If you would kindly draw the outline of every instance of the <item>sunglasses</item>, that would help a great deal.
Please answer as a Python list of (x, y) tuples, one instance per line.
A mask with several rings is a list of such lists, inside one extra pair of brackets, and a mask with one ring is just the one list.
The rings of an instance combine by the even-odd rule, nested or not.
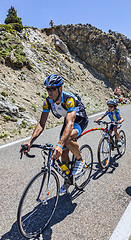
[(48, 87), (45, 89), (49, 92), (50, 90), (50, 92), (54, 92), (57, 88), (58, 87)]
[(113, 108), (115, 106), (108, 106), (109, 108)]

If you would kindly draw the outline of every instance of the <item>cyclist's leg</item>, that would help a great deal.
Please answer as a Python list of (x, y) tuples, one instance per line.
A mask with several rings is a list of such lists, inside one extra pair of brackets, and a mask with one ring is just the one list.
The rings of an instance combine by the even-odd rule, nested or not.
[(74, 124), (74, 128), (70, 136), (67, 140), (65, 144), (69, 150), (73, 153), (76, 158), (76, 159), (80, 159), (81, 157), (81, 155), (78, 143), (77, 142), (72, 139), (74, 139), (81, 135), (82, 131), (87, 127), (88, 123), (88, 118), (84, 118), (76, 116), (76, 118)]
[[(74, 123), (74, 128), (71, 133), (71, 134), (67, 140), (65, 144), (65, 146), (68, 148), (64, 150), (61, 157), (62, 157), (62, 162), (65, 162), (68, 167), (69, 160), (70, 162), (69, 155), (69, 150), (74, 154), (77, 159), (80, 159), (81, 157), (79, 146), (77, 142), (73, 141), (73, 139), (77, 138), (78, 134), (80, 135), (82, 131), (80, 126), (78, 124)], [(60, 133), (60, 139), (62, 135), (66, 126), (66, 120), (65, 120)]]
[[(69, 158), (69, 150), (65, 145), (64, 148), (64, 152), (63, 150), (61, 158), (62, 162), (64, 162), (67, 166), (68, 167), (70, 159)], [(66, 126), (66, 120), (65, 118), (64, 123), (61, 130), (60, 135), (60, 139), (62, 135)]]
[(68, 167), (70, 159), (69, 158), (69, 149), (68, 148), (64, 149), (64, 151), (62, 153), (61, 159), (63, 163), (64, 162), (65, 163), (67, 167)]
[(114, 132), (118, 142), (120, 141), (119, 132), (118, 133), (119, 126), (114, 126), (113, 129)]
[(74, 128), (70, 136), (66, 142), (65, 145), (66, 143), (66, 149), (64, 149), (64, 150), (61, 157), (63, 163), (64, 161), (67, 166), (68, 166), (70, 160), (69, 157), (69, 150), (75, 155), (76, 159), (80, 159), (81, 157), (80, 151), (78, 143), (72, 140), (73, 139), (75, 139), (76, 138), (78, 134), (76, 130)]
[[(112, 123), (109, 128), (110, 135), (111, 133), (112, 135), (114, 125)], [(111, 140), (110, 138), (110, 142), (113, 142)]]
[(115, 134), (117, 141), (117, 147), (121, 147), (122, 145), (122, 143), (121, 143), (119, 134), (118, 130), (122, 125), (123, 124), (119, 124), (113, 128), (113, 130)]
[(78, 143), (72, 139), (76, 139), (78, 135), (78, 131), (75, 129), (73, 129), (69, 138), (67, 139), (65, 144), (68, 149), (73, 153), (76, 158), (76, 159), (80, 159), (81, 157), (81, 155)]
[(79, 136), (86, 127), (88, 123), (88, 119), (84, 119), (79, 117), (80, 118), (77, 118), (74, 124), (74, 128), (70, 136), (66, 142), (67, 143), (65, 143), (68, 148), (73, 154), (76, 158), (75, 166), (74, 167), (72, 174), (75, 175), (79, 174), (82, 170), (85, 163), (85, 159), (83, 158), (82, 157), (79, 146), (77, 142), (72, 139), (74, 139)]

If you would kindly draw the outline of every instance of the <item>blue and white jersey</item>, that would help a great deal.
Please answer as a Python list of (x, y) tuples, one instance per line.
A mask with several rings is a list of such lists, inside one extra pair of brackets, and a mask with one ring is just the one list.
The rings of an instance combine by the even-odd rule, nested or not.
[(53, 100), (48, 97), (45, 100), (44, 98), (43, 107), (43, 112), (49, 112), (51, 110), (54, 116), (58, 117), (56, 118), (66, 117), (67, 113), (69, 112), (76, 111), (76, 115), (82, 117), (87, 118), (87, 114), (86, 113), (85, 108), (80, 99), (74, 94), (70, 92), (66, 92), (62, 91), (61, 94), (61, 102), (58, 106)]
[(108, 110), (106, 111), (104, 115), (109, 117), (112, 122), (113, 122), (117, 121), (121, 119), (120, 117), (121, 113), (120, 115), (120, 110), (116, 108), (113, 112), (111, 112)]

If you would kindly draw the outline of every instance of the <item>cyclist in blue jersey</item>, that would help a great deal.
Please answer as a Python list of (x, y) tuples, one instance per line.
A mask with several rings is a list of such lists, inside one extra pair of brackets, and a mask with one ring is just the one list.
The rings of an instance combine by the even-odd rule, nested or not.
[[(114, 131), (115, 134), (117, 139), (117, 146), (120, 147), (122, 146), (122, 142), (121, 144), (119, 135), (118, 130), (122, 125), (122, 121), (123, 123), (124, 119), (120, 112), (120, 111), (117, 107), (118, 104), (116, 99), (112, 99), (107, 102), (108, 108), (108, 109), (105, 113), (105, 114), (101, 116), (101, 117), (94, 121), (97, 123), (100, 119), (101, 120), (106, 116), (108, 116), (112, 122), (112, 124), (110, 126), (110, 132)], [(113, 123), (114, 121), (114, 125)], [(116, 124), (117, 122), (117, 126)]]
[[(56, 74), (50, 74), (45, 80), (44, 84), (48, 93), (48, 97), (44, 99), (43, 106), (43, 111), (40, 120), (36, 126), (32, 136), (29, 141), (24, 144), (28, 146), (28, 151), (30, 151), (30, 148), (33, 143), (42, 132), (44, 129), (50, 110), (51, 110), (54, 116), (58, 118), (64, 116), (64, 123), (60, 134), (60, 138), (58, 142), (54, 148), (54, 152), (51, 159), (57, 159), (61, 156), (62, 161), (68, 166), (70, 160), (69, 157), (69, 150), (75, 155), (76, 159), (76, 163), (73, 170), (72, 175), (76, 175), (80, 173), (86, 160), (82, 159), (78, 143), (73, 140), (81, 134), (83, 130), (87, 127), (88, 123), (88, 118), (86, 113), (85, 108), (80, 99), (77, 95), (70, 92), (66, 92), (62, 91), (62, 86), (64, 82), (62, 77)], [(64, 184), (59, 191), (63, 194), (66, 190)]]

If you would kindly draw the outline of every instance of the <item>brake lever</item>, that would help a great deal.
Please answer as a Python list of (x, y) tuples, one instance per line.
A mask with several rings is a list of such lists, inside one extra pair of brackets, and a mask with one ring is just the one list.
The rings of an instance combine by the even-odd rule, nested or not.
[(98, 119), (97, 124), (100, 125), (100, 121)]
[[(21, 158), (22, 160), (23, 155), (23, 151), (26, 150), (28, 150), (28, 147), (23, 144), (21, 146), (22, 148), (20, 152), (21, 152), (20, 160)], [(35, 156), (36, 155), (32, 155), (27, 152), (25, 155), (30, 158), (34, 158)]]
[(21, 160), (23, 156), (23, 151), (19, 152), (21, 153), (20, 158)]

